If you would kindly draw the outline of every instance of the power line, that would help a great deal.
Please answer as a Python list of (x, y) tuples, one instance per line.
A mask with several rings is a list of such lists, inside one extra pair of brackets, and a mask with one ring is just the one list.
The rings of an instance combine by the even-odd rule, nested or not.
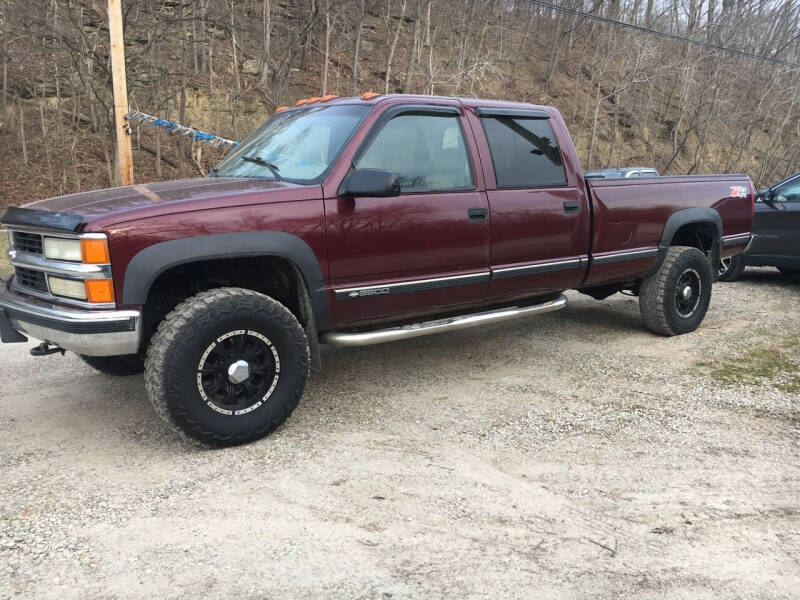
[(561, 6), (542, 0), (525, 0), (529, 3), (604, 23), (621, 27), (667, 39), (738, 55), (753, 59), (796, 68), (800, 68), (800, 64), (774, 58), (758, 55), (750, 52), (672, 34), (640, 26), (582, 11)]

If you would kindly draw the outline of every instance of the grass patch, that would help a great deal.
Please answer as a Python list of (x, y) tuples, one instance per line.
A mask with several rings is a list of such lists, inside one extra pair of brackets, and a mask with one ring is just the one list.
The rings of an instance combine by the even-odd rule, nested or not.
[(0, 230), (0, 277), (6, 276), (12, 272), (12, 268), (7, 256), (6, 251), (8, 247), (8, 235), (6, 230)]
[(796, 336), (785, 339), (784, 343), (779, 345), (774, 344), (751, 351), (744, 355), (724, 361), (696, 363), (701, 367), (710, 368), (709, 375), (717, 383), (728, 386), (741, 385), (773, 385), (778, 389), (789, 392), (800, 392), (800, 336)]

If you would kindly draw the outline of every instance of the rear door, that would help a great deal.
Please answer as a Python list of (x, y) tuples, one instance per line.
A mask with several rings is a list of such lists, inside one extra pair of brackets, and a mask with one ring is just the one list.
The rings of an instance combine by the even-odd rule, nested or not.
[(565, 169), (565, 157), (558, 143), (555, 129), (561, 130), (561, 124), (544, 110), (506, 109), (477, 107), (473, 121), (477, 143), (480, 150), (491, 214), (491, 233), (492, 239), (490, 296), (495, 297), (532, 295), (550, 290), (561, 290), (575, 287), (583, 275), (587, 260), (589, 233), (588, 206), (575, 178), (574, 168)]
[[(800, 175), (772, 189), (770, 202), (759, 201), (756, 205), (756, 211), (754, 217), (754, 232), (757, 236), (748, 254), (776, 257), (775, 264), (781, 266), (796, 266), (796, 260), (800, 258)], [(789, 259), (785, 265), (781, 260), (783, 258)]]
[(334, 315), (338, 325), (430, 313), (485, 300), (489, 276), (489, 212), (485, 193), (479, 190), (472, 159), (474, 140), (465, 134), (459, 106), (397, 105), (385, 110), (371, 127), (370, 132), (351, 159), (353, 167), (389, 170), (399, 175), (402, 191), (401, 196), (392, 198), (360, 198), (326, 197), (325, 203), (330, 276), (334, 295)]

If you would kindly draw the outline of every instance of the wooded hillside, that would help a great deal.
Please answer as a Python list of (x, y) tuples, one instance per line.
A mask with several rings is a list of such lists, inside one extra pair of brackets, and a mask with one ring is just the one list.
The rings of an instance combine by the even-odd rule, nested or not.
[[(241, 139), (276, 107), (310, 95), (350, 95), (367, 91), (475, 96), (553, 104), (561, 110), (576, 141), (585, 168), (632, 165), (654, 166), (664, 173), (747, 172), (761, 186), (800, 169), (800, 69), (787, 63), (800, 64), (800, 3), (795, 0), (552, 0), (555, 4), (605, 18), (783, 61), (770, 62), (660, 37), (521, 0), (125, 0), (124, 11), (130, 107), (233, 139)], [(0, 161), (0, 204), (20, 204), (41, 197), (113, 185), (113, 119), (105, 0), (0, 0)], [(220, 157), (219, 151), (143, 127), (134, 130), (134, 162), (137, 182), (200, 175)]]

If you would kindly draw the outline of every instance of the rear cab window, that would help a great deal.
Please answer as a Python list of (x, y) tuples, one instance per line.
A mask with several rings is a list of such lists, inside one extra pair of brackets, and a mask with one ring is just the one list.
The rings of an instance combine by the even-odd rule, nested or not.
[(485, 111), (478, 112), (489, 146), (498, 188), (534, 188), (567, 186), (567, 180), (560, 149), (555, 135), (547, 117), (521, 114), (497, 114)]

